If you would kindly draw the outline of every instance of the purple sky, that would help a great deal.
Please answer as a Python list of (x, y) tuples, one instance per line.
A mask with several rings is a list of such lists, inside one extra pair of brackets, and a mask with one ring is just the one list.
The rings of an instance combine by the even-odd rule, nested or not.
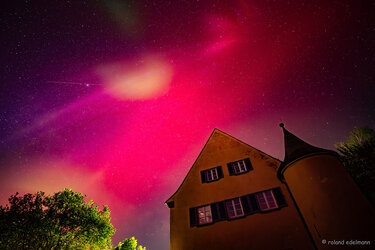
[(333, 149), (333, 144), (345, 140), (354, 126), (375, 126), (374, 75), (375, 48), (374, 43), (374, 5), (369, 1), (291, 1), (248, 0), (227, 1), (102, 1), (18, 1), (1, 8), (1, 25), (0, 160), (0, 202), (4, 205), (12, 192), (35, 192), (40, 190), (52, 193), (66, 187), (85, 194), (100, 204), (108, 204), (112, 212), (112, 221), (117, 230), (113, 240), (114, 245), (127, 237), (135, 236), (149, 250), (169, 249), (169, 210), (163, 203), (179, 186), (214, 128), (219, 129), (279, 159), (283, 159), (283, 136), (278, 124), (283, 121), (287, 129), (313, 145)]

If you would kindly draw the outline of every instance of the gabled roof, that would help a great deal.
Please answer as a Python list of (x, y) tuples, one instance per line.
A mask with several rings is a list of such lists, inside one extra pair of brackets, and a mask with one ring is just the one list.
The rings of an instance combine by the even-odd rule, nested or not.
[(208, 139), (205, 144), (195, 161), (186, 175), (184, 179), (178, 188), (175, 193), (173, 193), (169, 199), (165, 202), (167, 204), (178, 192), (183, 185), (189, 174), (195, 165), (197, 161), (201, 156), (210, 141), (215, 133), (219, 133), (223, 134), (236, 141), (249, 147), (254, 149), (255, 150), (280, 163), (282, 162), (278, 159), (271, 156), (256, 148), (251, 146), (236, 138), (216, 128), (215, 128)]

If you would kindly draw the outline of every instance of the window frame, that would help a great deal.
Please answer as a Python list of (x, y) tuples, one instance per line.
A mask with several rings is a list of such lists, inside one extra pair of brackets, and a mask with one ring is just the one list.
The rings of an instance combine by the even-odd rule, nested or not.
[(222, 178), (224, 178), (222, 167), (223, 166), (218, 166), (213, 168), (202, 170), (201, 173), (201, 179), (202, 183), (208, 183), (220, 180)]
[[(209, 169), (204, 171), (206, 179), (206, 182), (211, 182), (219, 179), (217, 168), (216, 166), (215, 168)], [(209, 172), (211, 175), (211, 180), (209, 177)], [(214, 178), (214, 177), (214, 172), (216, 176), (216, 178)]]
[(252, 164), (251, 163), (250, 158), (246, 158), (232, 162), (227, 163), (228, 171), (230, 176), (233, 175), (239, 175), (244, 174), (252, 170), (253, 170)]
[[(196, 208), (197, 224), (199, 226), (200, 226), (213, 223), (213, 218), (212, 214), (211, 205), (209, 204), (204, 206), (198, 207)], [(204, 222), (201, 222), (201, 218), (203, 218), (204, 218)], [(205, 215), (202, 217), (201, 216), (202, 213)], [(200, 209), (203, 209), (203, 211), (200, 211)]]
[[(248, 171), (248, 168), (247, 168), (245, 160), (243, 159), (244, 160), (235, 161), (237, 162), (232, 162), (232, 166), (234, 174), (236, 175), (244, 173)], [(236, 168), (236, 167), (238, 167), (238, 172)], [(241, 164), (242, 162), (242, 166), (241, 168)]]
[[(279, 207), (278, 201), (277, 200), (274, 194), (272, 189), (268, 190), (267, 190), (260, 192), (256, 193), (256, 198), (258, 203), (259, 209), (262, 212), (278, 209)], [(265, 202), (264, 204), (268, 207), (264, 208), (262, 206), (262, 201), (261, 203), (259, 196), (261, 195)], [(271, 195), (272, 200), (269, 200), (269, 196), (267, 197), (266, 193), (268, 193), (268, 191)], [(272, 201), (274, 204), (274, 206), (271, 206), (270, 203)]]
[[(225, 201), (225, 205), (227, 214), (227, 218), (229, 219), (233, 219), (245, 216), (245, 213), (243, 207), (242, 202), (239, 196), (238, 198), (236, 198)], [(235, 201), (236, 201), (240, 202), (238, 204), (241, 211), (241, 214), (237, 212), (238, 207), (236, 207)], [(230, 213), (230, 210), (231, 210), (235, 213), (234, 214), (233, 217)], [(229, 208), (228, 204), (229, 205), (233, 208), (232, 209)]]

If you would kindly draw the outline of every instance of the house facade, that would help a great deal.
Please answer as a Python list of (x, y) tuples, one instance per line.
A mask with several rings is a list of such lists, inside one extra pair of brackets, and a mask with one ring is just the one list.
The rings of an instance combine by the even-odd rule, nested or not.
[[(328, 245), (321, 243), (323, 239), (330, 240), (353, 239), (364, 240), (373, 237), (372, 221), (375, 213), (343, 168), (334, 152), (314, 147), (304, 142), (284, 129), (286, 158), (283, 162), (270, 156), (219, 130), (215, 129), (198, 157), (178, 189), (166, 202), (170, 210), (170, 250), (233, 249), (325, 249)], [(364, 214), (359, 213), (347, 219), (347, 213), (335, 210), (344, 205), (344, 211), (349, 212), (350, 209), (361, 210)], [(340, 174), (332, 179), (332, 174), (339, 170)], [(346, 193), (341, 196), (342, 190)], [(339, 223), (334, 225), (329, 223)]]

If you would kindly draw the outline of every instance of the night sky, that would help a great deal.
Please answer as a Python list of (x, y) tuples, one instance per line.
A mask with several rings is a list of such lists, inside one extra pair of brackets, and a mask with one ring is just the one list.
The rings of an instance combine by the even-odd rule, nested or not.
[(283, 159), (283, 136), (278, 124), (283, 122), (288, 130), (315, 146), (334, 149), (333, 144), (345, 140), (354, 126), (367, 126), (375, 128), (375, 70), (375, 7), (373, 1), (294, 1), (248, 0), (226, 1), (197, 0), (177, 1), (6, 1), (7, 6), (1, 6), (0, 141), (0, 203), (5, 204), (9, 196), (17, 191), (21, 193), (41, 191), (52, 193), (67, 187), (85, 194), (98, 203), (110, 205), (113, 225), (118, 229), (112, 241), (115, 245), (126, 237), (134, 236), (149, 250), (169, 249), (169, 210), (164, 203), (177, 189), (213, 130), (217, 128), (279, 159)]

